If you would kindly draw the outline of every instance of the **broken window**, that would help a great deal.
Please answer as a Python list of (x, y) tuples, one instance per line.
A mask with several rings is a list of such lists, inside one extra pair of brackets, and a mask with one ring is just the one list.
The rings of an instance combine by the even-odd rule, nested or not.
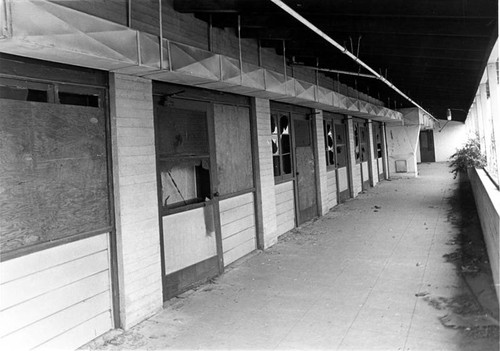
[(163, 209), (168, 210), (211, 200), (210, 159), (208, 129), (206, 108), (205, 103), (181, 101), (170, 102), (166, 107), (158, 100), (157, 104), (159, 169), (161, 182), (161, 194)]
[(52, 91), (52, 85), (47, 83), (41, 83), (17, 79), (3, 78), (0, 77), (0, 98), (5, 99), (26, 101), (39, 102), (49, 102), (49, 90)]
[(373, 126), (373, 130), (374, 138), (373, 137), (374, 142), (374, 146), (375, 154), (377, 158), (382, 158), (382, 148), (381, 127), (378, 123), (374, 122)]
[(335, 156), (335, 149), (334, 140), (335, 136), (333, 120), (325, 120), (324, 123), (325, 138), (326, 160), (327, 168), (330, 169), (335, 168), (336, 163)]
[(336, 152), (337, 168), (347, 167), (347, 142), (345, 124), (341, 123), (335, 123), (335, 133), (336, 137), (335, 138)]
[(290, 113), (271, 113), (271, 138), (274, 176), (278, 179), (284, 179), (291, 175), (292, 171), (292, 158), (291, 151), (290, 128)]

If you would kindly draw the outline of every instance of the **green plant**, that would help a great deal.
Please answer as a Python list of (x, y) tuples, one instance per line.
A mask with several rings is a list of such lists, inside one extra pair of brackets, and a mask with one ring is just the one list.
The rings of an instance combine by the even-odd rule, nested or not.
[(449, 166), (454, 169), (450, 172), (454, 174), (455, 179), (459, 173), (463, 173), (467, 172), (467, 169), (473, 167), (477, 167), (481, 168), (486, 166), (486, 160), (485, 156), (481, 154), (480, 145), (478, 139), (471, 138), (467, 142), (462, 148), (458, 149), (450, 158), (451, 162)]

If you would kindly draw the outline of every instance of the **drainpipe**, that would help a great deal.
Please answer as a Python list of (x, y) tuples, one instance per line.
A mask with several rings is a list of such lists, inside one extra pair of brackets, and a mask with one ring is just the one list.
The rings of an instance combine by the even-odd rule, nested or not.
[(434, 117), (416, 102), (405, 94), (395, 86), (389, 81), (361, 60), (355, 55), (350, 52), (344, 47), (338, 43), (317, 27), (294, 10), (287, 5), (281, 0), (269, 0), (296, 19), (317, 34), (339, 50), (353, 60), (358, 64), (366, 69), (376, 77), (404, 98), (427, 114), (437, 122), (437, 119)]

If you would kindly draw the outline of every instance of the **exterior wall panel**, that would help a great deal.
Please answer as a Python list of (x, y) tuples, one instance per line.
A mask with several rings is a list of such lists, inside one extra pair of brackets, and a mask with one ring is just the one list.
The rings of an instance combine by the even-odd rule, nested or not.
[[(112, 312), (108, 234), (100, 235), (34, 253), (4, 262), (0, 265), (2, 298), (0, 302), (0, 341), (4, 349), (29, 349), (38, 347), (51, 348), (56, 345), (66, 348), (76, 348), (113, 328)], [(88, 328), (80, 327), (83, 322)]]
[(472, 188), (484, 238), (493, 275), (497, 296), (500, 302), (500, 255), (499, 251), (500, 243), (499, 237), (500, 229), (500, 195), (494, 185), (483, 170), (470, 169), (468, 173)]
[(118, 253), (118, 263), (120, 274), (120, 307), (121, 323), (124, 328), (129, 328), (159, 310), (162, 305), (161, 267), (157, 183), (155, 151), (155, 138), (151, 81), (114, 73), (110, 78), (110, 90), (111, 122), (114, 181), (115, 211), (117, 231)]
[(224, 260), (226, 266), (256, 249), (256, 232), (253, 193), (249, 193), (220, 201), (221, 230), (222, 234), (222, 241)]
[(336, 175), (334, 170), (333, 170), (327, 173), (327, 179), (328, 199), (328, 209), (330, 209), (337, 205), (337, 192)]
[(294, 228), (295, 226), (295, 205), (294, 190), (293, 181), (286, 182), (276, 185), (275, 189), (276, 193), (276, 211), (277, 229), (278, 235), (281, 235)]

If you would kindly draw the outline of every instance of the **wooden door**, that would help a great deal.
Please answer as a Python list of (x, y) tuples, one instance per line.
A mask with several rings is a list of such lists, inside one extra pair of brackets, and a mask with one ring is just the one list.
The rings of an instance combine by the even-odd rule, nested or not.
[(306, 119), (305, 115), (293, 114), (293, 124), (295, 153), (296, 191), (297, 213), (297, 224), (299, 225), (317, 216), (318, 215), (317, 200), (316, 178), (313, 145), (311, 131), (310, 121)]
[(419, 139), (421, 158), (421, 162), (435, 162), (434, 142), (433, 137), (433, 131), (431, 130), (420, 131)]
[(214, 151), (214, 125), (211, 104), (203, 102), (174, 99), (165, 102), (158, 97), (155, 102), (157, 153), (158, 165), (159, 204), (161, 211), (161, 237), (163, 272), (163, 294), (165, 300), (177, 295), (197, 284), (221, 273), (223, 268), (216, 165)]

